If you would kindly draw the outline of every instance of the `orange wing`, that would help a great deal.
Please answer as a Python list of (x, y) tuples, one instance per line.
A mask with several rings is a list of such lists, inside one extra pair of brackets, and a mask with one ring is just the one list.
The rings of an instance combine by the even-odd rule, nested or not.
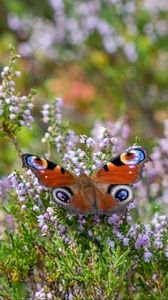
[(41, 183), (47, 187), (59, 187), (72, 185), (76, 183), (77, 179), (77, 177), (72, 173), (52, 162), (43, 158), (29, 154), (23, 154), (22, 156), (23, 166), (28, 168), (32, 170), (38, 178)]
[(98, 211), (98, 212), (103, 213), (109, 213), (109, 212), (117, 210), (117, 209), (119, 206), (119, 204), (116, 199), (112, 198), (111, 195), (107, 194), (107, 192), (105, 193), (99, 193)]
[[(90, 186), (82, 187), (81, 180), (78, 186), (78, 184), (73, 186), (71, 186), (71, 190), (72, 194), (70, 205), (68, 207), (65, 203), (63, 206), (73, 212), (78, 213), (85, 214), (83, 215), (92, 214), (107, 213), (112, 210), (118, 206), (118, 202), (107, 193), (107, 187), (108, 185), (97, 184), (97, 186)], [(88, 179), (89, 181), (89, 176)]]
[[(97, 193), (94, 198), (94, 190), (88, 189), (84, 190), (81, 190), (75, 193), (71, 200), (71, 205), (69, 209), (70, 210), (74, 212), (84, 214), (84, 215), (91, 214), (108, 213), (108, 212), (116, 209), (118, 205), (118, 204), (117, 200), (113, 199), (107, 192), (101, 193), (101, 192), (97, 190)], [(73, 189), (72, 187), (72, 191), (74, 191)]]
[(97, 182), (113, 184), (132, 184), (138, 181), (141, 177), (142, 171), (143, 171), (143, 167), (145, 163), (149, 158), (145, 149), (139, 146), (133, 146), (127, 150), (123, 153), (122, 153), (111, 160), (105, 165), (100, 169), (98, 171), (96, 174), (92, 175), (92, 178)]

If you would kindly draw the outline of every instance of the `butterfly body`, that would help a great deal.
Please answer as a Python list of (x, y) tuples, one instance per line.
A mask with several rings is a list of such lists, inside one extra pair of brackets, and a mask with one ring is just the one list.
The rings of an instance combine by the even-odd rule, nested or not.
[(132, 185), (140, 179), (144, 163), (149, 159), (144, 148), (138, 146), (134, 146), (112, 159), (91, 176), (82, 173), (78, 176), (67, 170), (43, 158), (29, 154), (25, 154), (22, 156), (23, 166), (31, 169), (39, 179), (42, 184), (51, 189), (53, 198), (56, 202), (73, 213), (90, 214), (101, 214), (103, 213), (108, 214), (114, 211), (121, 209), (134, 199), (134, 195)]
[[(107, 188), (110, 185), (106, 184), (103, 185), (99, 183), (96, 183), (94, 179), (93, 179), (89, 176), (83, 173), (77, 178), (77, 182), (69, 188), (70, 189), (73, 196), (71, 200), (71, 205), (68, 209), (72, 212), (86, 214), (97, 214), (107, 212), (107, 208), (113, 206), (113, 210), (114, 208), (115, 202), (111, 197), (110, 195), (106, 194)], [(67, 208), (67, 204), (63, 205), (66, 209)], [(67, 186), (63, 188), (67, 189)]]

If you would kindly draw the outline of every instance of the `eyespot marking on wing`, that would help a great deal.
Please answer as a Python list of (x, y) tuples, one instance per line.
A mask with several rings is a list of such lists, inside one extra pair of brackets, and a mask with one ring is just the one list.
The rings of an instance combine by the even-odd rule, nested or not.
[(131, 149), (133, 150), (129, 150), (129, 152), (125, 152), (120, 155), (120, 159), (122, 163), (132, 165), (136, 165), (142, 162), (146, 159), (146, 155), (143, 149)]
[(45, 159), (37, 157), (38, 156), (28, 156), (27, 155), (26, 160), (27, 165), (38, 170), (44, 170), (46, 169), (48, 165)]
[(126, 185), (110, 185), (108, 188), (108, 192), (112, 197), (113, 198), (117, 200), (119, 202), (127, 202), (127, 203), (133, 200), (134, 199), (134, 195), (133, 190), (131, 187), (132, 186)]
[(71, 201), (71, 199), (73, 195), (72, 190), (66, 187), (57, 187), (53, 189), (52, 188), (52, 193), (54, 200), (58, 203), (62, 205), (68, 205)]

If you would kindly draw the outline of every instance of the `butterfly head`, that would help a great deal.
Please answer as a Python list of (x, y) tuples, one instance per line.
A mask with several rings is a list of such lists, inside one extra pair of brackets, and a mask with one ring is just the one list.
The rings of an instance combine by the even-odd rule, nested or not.
[(79, 187), (84, 188), (84, 189), (93, 187), (93, 182), (89, 176), (84, 173), (81, 173), (78, 178), (78, 183)]

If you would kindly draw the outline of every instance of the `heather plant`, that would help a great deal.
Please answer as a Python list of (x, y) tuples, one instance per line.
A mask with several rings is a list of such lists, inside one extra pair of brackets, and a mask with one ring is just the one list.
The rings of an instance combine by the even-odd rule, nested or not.
[[(45, 16), (36, 16), (31, 9), (28, 16), (23, 12), (21, 16), (14, 10), (8, 13), (8, 24), (9, 28), (18, 35), (21, 41), (19, 45), (20, 52), (26, 57), (34, 56), (40, 60), (54, 60), (56, 59), (69, 60), (74, 58), (74, 54), (83, 55), (88, 51), (87, 46), (96, 44), (96, 39), (94, 39), (94, 35), (98, 34), (99, 38), (97, 41), (99, 48), (101, 43), (106, 53), (113, 54), (120, 50), (128, 60), (132, 62), (136, 62), (140, 56), (145, 56), (147, 51), (161, 40), (165, 40), (167, 26), (166, 22), (167, 18), (167, 3), (164, 1), (161, 2), (157, 1), (153, 2), (146, 0), (140, 2), (136, 0), (132, 0), (128, 2), (121, 0), (101, 0), (77, 1), (69, 3), (67, 0), (62, 1), (48, 0), (46, 3), (46, 9), (50, 10), (50, 18)], [(147, 43), (141, 47), (140, 43), (143, 43), (143, 38)], [(85, 44), (85, 48), (80, 46)], [(64, 56), (62, 54), (63, 50)]]
[(21, 72), (16, 69), (17, 59), (21, 56), (13, 54), (13, 48), (11, 45), (10, 50), (10, 54), (11, 52), (9, 66), (4, 67), (1, 73), (2, 83), (0, 86), (0, 117), (1, 115), (0, 124), (0, 136), (11, 139), (15, 145), (18, 151), (20, 151), (16, 140), (16, 136), (22, 125), (30, 128), (33, 118), (31, 114), (33, 106), (32, 102), (35, 91), (32, 89), (28, 96), (22, 95), (16, 91), (15, 86), (15, 81), (16, 77), (20, 77)]
[[(168, 295), (168, 243), (167, 239), (168, 229), (167, 223), (168, 219), (159, 206), (148, 222), (144, 222), (143, 214), (138, 207), (138, 196), (135, 202), (129, 204), (126, 210), (119, 213), (114, 213), (110, 215), (72, 215), (57, 205), (51, 197), (49, 190), (41, 185), (31, 170), (17, 168), (8, 177), (0, 180), (0, 196), (5, 218), (4, 218), (0, 241), (0, 299), (18, 300), (23, 299), (49, 300), (56, 299), (167, 299)], [(63, 102), (62, 98), (57, 98), (42, 107), (42, 120), (46, 126), (46, 132), (41, 141), (46, 147), (46, 152), (42, 155), (54, 160), (61, 165), (79, 175), (82, 171), (89, 175), (115, 154), (125, 149), (129, 131), (128, 127), (122, 119), (115, 123), (110, 122), (104, 123), (97, 121), (90, 136), (83, 135), (78, 136), (62, 118)], [(30, 124), (33, 120), (31, 112), (32, 104), (32, 96), (21, 96), (14, 87), (13, 79), (16, 74), (16, 55), (12, 53), (9, 66), (4, 67), (1, 75), (2, 79), (1, 90), (1, 113), (0, 117), (2, 138), (7, 138), (14, 143), (20, 157), (22, 146), (18, 141), (17, 136), (18, 131), (25, 125), (31, 131)], [(147, 192), (142, 205), (153, 205)], [(146, 168), (146, 182), (150, 175)], [(159, 165), (152, 153), (154, 164)], [(168, 176), (164, 174), (160, 181)], [(161, 150), (155, 148), (153, 153)], [(142, 186), (138, 186), (139, 194)], [(150, 164), (151, 172), (154, 165)], [(13, 108), (19, 108), (16, 112)], [(160, 190), (164, 187), (160, 184)]]
[[(63, 70), (64, 78), (73, 76), (73, 68), (77, 66), (80, 70), (78, 78), (80, 84), (80, 74), (84, 75), (84, 83), (88, 79), (92, 87), (96, 89), (96, 94), (92, 95), (91, 100), (95, 100), (93, 113), (99, 105), (99, 111), (103, 110), (105, 115), (109, 117), (109, 107), (113, 118), (117, 119), (121, 112), (131, 117), (133, 123), (137, 123), (142, 135), (149, 141), (149, 138), (146, 133), (148, 128), (152, 138), (160, 133), (159, 129), (160, 121), (160, 113), (163, 113), (167, 103), (167, 79), (168, 75), (167, 36), (167, 13), (168, 9), (167, 1), (135, 0), (105, 0), (69, 1), (47, 0), (40, 7), (34, 1), (28, 6), (25, 0), (9, 6), (4, 2), (7, 12), (6, 26), (12, 37), (18, 45), (19, 51), (29, 64), (32, 71), (32, 77), (41, 85), (46, 78), (46, 86), (50, 78), (50, 87), (60, 90), (56, 83), (59, 76), (59, 71)], [(61, 88), (69, 98), (70, 91), (63, 88), (64, 80), (61, 84)], [(34, 61), (43, 72), (34, 71)], [(86, 100), (79, 91), (78, 100)], [(144, 122), (142, 127), (141, 118), (142, 113), (144, 118)]]

